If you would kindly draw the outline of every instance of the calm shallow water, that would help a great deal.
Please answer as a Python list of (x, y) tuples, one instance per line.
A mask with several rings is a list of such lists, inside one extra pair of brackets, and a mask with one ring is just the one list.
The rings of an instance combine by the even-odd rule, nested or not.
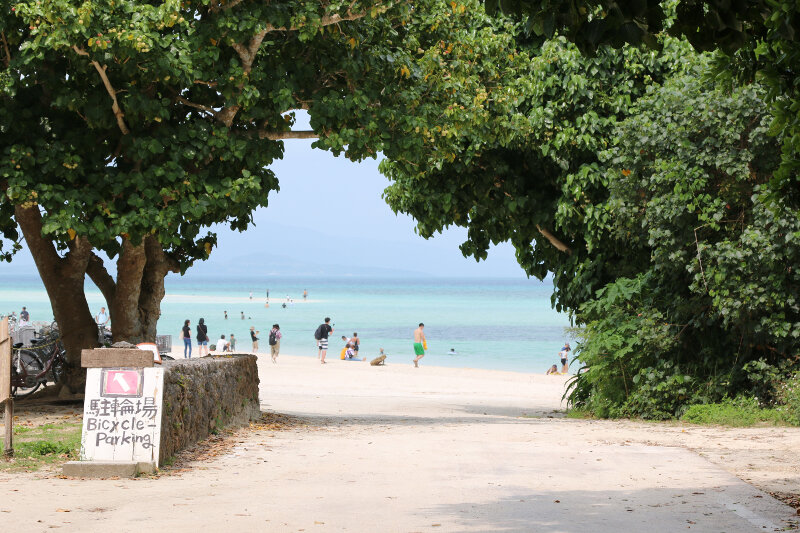
[[(567, 338), (568, 317), (553, 310), (550, 305), (551, 283), (534, 280), (484, 279), (384, 279), (342, 278), (325, 280), (279, 277), (248, 279), (199, 278), (171, 276), (167, 278), (167, 296), (162, 303), (162, 315), (159, 321), (159, 334), (172, 334), (175, 347), (181, 347), (180, 330), (184, 319), (190, 319), (193, 331), (199, 317), (204, 317), (213, 343), (222, 334), (234, 334), (239, 348), (250, 350), (249, 326), (260, 330), (261, 352), (268, 352), (267, 336), (272, 323), (279, 323), (284, 336), (281, 347), (283, 353), (316, 357), (316, 350), (313, 332), (326, 315), (336, 324), (330, 343), (329, 357), (338, 357), (342, 344), (340, 337), (357, 331), (361, 340), (361, 354), (370, 358), (377, 356), (380, 347), (384, 348), (392, 364), (409, 363), (413, 356), (412, 333), (419, 322), (424, 322), (429, 349), (422, 364), (536, 372), (544, 372), (549, 365), (557, 362), (557, 352)], [(52, 320), (49, 298), (37, 277), (4, 278), (0, 287), (0, 312), (18, 311), (26, 304), (34, 320)], [(105, 303), (100, 293), (93, 285), (87, 285), (88, 300), (94, 314)], [(309, 302), (302, 302), (303, 288), (309, 291)], [(267, 288), (270, 292), (270, 308), (265, 307)], [(295, 300), (284, 308), (287, 297)], [(452, 347), (459, 355), (447, 355)], [(226, 309), (229, 317), (226, 321), (222, 316)]]

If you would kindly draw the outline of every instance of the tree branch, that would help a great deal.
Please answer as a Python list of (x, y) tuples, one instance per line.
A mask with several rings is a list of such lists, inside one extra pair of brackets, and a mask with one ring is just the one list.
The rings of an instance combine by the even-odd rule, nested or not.
[(22, 231), (25, 240), (39, 270), (46, 269), (55, 271), (59, 271), (62, 259), (58, 254), (52, 241), (43, 237), (42, 232), (43, 227), (41, 214), (38, 206), (25, 207), (18, 205), (15, 208), (15, 219)]
[(4, 62), (7, 68), (9, 66), (11, 61), (11, 57), (9, 49), (7, 40), (4, 32), (0, 32), (0, 36), (2, 39), (3, 46), (5, 54)]
[[(116, 95), (116, 91), (111, 84), (106, 74), (107, 65), (101, 66), (96, 60), (90, 60), (99, 74), (108, 93), (112, 100), (112, 108), (121, 132), (125, 135), (129, 134), (130, 130), (124, 120), (124, 115), (118, 102)], [(73, 49), (77, 54), (88, 57), (90, 55), (84, 50), (73, 45)]]
[[(278, 27), (268, 24), (265, 28), (257, 33), (253, 37), (247, 45), (240, 43), (230, 44), (241, 58), (243, 71), (246, 75), (250, 72), (258, 51), (267, 33), (278, 31), (296, 31), (303, 26)], [(324, 15), (320, 20), (320, 27), (336, 24), (345, 21), (349, 21), (359, 19), (366, 16), (367, 12), (353, 13), (349, 9), (347, 14), (343, 16), (338, 14), (328, 15)], [(230, 127), (236, 114), (237, 114), (241, 106), (235, 105), (224, 108), (215, 116), (228, 127)], [(234, 1), (227, 7), (229, 8), (239, 3)]]
[(108, 272), (101, 258), (92, 252), (87, 267), (87, 274), (94, 283), (101, 291), (105, 299), (109, 310), (114, 299), (116, 291), (116, 284), (113, 278)]
[(85, 272), (87, 267), (90, 256), (92, 252), (92, 246), (87, 237), (77, 235), (67, 243), (69, 250), (64, 259), (69, 266), (77, 271)]
[[(325, 15), (321, 17), (319, 26), (322, 27), (337, 24), (346, 21), (356, 20), (366, 16), (367, 12), (352, 13), (349, 9), (347, 14), (343, 16), (338, 14), (329, 15)], [(265, 30), (266, 32), (281, 31), (296, 31), (303, 27), (302, 25), (298, 26), (282, 27), (276, 27), (268, 24)]]
[(221, 3), (215, 6), (210, 6), (209, 9), (210, 12), (216, 12), (223, 11), (231, 9), (245, 0), (231, 0), (224, 5)]
[(212, 108), (204, 105), (195, 103), (188, 100), (179, 96), (175, 98), (176, 101), (188, 106), (207, 112), (215, 116), (219, 113)]
[(539, 232), (557, 249), (570, 255), (572, 254), (571, 248), (565, 244), (552, 233), (548, 230), (544, 228), (541, 228), (537, 223), (536, 227)]
[(315, 139), (319, 138), (319, 134), (311, 130), (305, 131), (284, 131), (280, 132), (259, 130), (259, 138), (272, 140), (293, 139)]

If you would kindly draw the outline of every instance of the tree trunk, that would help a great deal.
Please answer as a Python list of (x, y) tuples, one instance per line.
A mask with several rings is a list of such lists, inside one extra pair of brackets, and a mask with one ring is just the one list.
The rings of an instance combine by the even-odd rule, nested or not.
[(99, 258), (91, 260), (87, 273), (104, 294), (110, 311), (113, 338), (115, 342), (124, 341), (136, 344), (142, 342), (156, 342), (157, 322), (160, 316), (160, 304), (165, 294), (164, 281), (168, 272), (179, 272), (177, 263), (167, 256), (157, 238), (148, 235), (141, 244), (135, 246), (124, 239), (122, 250), (117, 260), (117, 278), (115, 282), (108, 274)]
[(108, 302), (110, 311), (113, 338), (114, 342), (125, 341), (135, 344), (147, 341), (142, 337), (139, 325), (140, 318), (138, 305), (144, 268), (146, 259), (144, 244), (133, 246), (127, 239), (123, 239), (122, 250), (117, 260), (117, 275), (115, 295), (113, 300)]
[(17, 206), (15, 210), (15, 216), (36, 264), (38, 271), (48, 293), (55, 319), (58, 324), (62, 341), (67, 351), (67, 366), (62, 383), (73, 393), (82, 392), (85, 386), (85, 370), (80, 367), (81, 350), (88, 348), (97, 347), (97, 328), (85, 297), (84, 284), (87, 263), (91, 254), (91, 245), (85, 237), (77, 236), (70, 242), (69, 250), (64, 257), (59, 256), (52, 241), (42, 235), (42, 218), (38, 206), (27, 207)]

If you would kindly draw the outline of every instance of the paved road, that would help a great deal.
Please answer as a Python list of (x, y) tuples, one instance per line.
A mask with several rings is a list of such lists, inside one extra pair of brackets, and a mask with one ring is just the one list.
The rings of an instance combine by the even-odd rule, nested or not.
[[(558, 401), (524, 394), (525, 380), (503, 379), (506, 389), (489, 396), (490, 384), (465, 374), (436, 389), (433, 378), (411, 374), (359, 387), (355, 378), (350, 387), (324, 386), (318, 382), (298, 380), (290, 364), (282, 370), (262, 368), (262, 407), (307, 418), (309, 426), (282, 432), (258, 432), (242, 437), (230, 453), (181, 473), (154, 480), (76, 480), (25, 476), (13, 483), (7, 476), (0, 477), (0, 517), (4, 531), (156, 532), (201, 531), (411, 532), (415, 531), (588, 532), (743, 532), (783, 530), (795, 518), (793, 510), (686, 449), (614, 441), (603, 424), (562, 418), (556, 411)], [(339, 383), (359, 374), (340, 375)]]

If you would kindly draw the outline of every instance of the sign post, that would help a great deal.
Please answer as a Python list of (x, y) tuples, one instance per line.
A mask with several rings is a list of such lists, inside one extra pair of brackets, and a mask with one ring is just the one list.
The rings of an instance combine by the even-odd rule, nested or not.
[(82, 354), (82, 366), (88, 367), (84, 404), (83, 428), (81, 441), (80, 460), (66, 463), (63, 468), (64, 475), (78, 477), (134, 476), (138, 474), (154, 472), (158, 468), (161, 431), (164, 369), (160, 367), (153, 368), (153, 354), (137, 349), (102, 348), (93, 350), (85, 350)]
[(11, 393), (11, 387), (12, 345), (9, 329), (9, 325), (8, 316), (0, 322), (0, 403), (4, 404), (4, 424), (5, 428), (4, 455), (7, 457), (12, 457), (14, 453), (13, 446), (13, 397)]

